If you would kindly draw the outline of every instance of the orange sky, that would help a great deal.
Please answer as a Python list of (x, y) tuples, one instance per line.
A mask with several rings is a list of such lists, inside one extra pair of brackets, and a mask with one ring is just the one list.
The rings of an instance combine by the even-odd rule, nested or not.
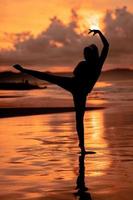
[(0, 24), (1, 22), (0, 31), (0, 48), (10, 46), (10, 42), (12, 42), (12, 38), (3, 35), (4, 32), (11, 33), (18, 33), (26, 31), (29, 31), (34, 34), (37, 34), (43, 30), (49, 25), (50, 21), (49, 19), (54, 16), (57, 16), (66, 23), (70, 20), (71, 16), (71, 9), (76, 9), (80, 17), (79, 20), (80, 25), (83, 29), (84, 26), (89, 24), (90, 17), (91, 15), (91, 21), (94, 21), (100, 19), (104, 14), (107, 9), (115, 9), (116, 7), (127, 6), (129, 11), (133, 11), (133, 4), (132, 0), (122, 0), (124, 1), (118, 0), (107, 0), (109, 1), (103, 0), (67, 0), (51, 0), (47, 1), (41, 0), (25, 0), (21, 1), (15, 0), (1, 0), (0, 3)]

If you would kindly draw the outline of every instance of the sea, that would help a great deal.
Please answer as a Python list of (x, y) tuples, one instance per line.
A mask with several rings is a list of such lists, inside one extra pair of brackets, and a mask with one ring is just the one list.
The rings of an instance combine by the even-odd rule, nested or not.
[[(69, 93), (57, 86), (48, 84), (46, 89), (21, 90), (0, 90), (0, 107), (66, 107), (73, 106), (72, 97)], [(99, 106), (103, 105), (105, 106), (109, 104), (113, 105), (117, 104), (126, 106), (126, 104), (128, 104), (132, 103), (133, 97), (133, 80), (121, 80), (119, 81), (99, 81), (94, 87), (92, 92), (88, 95), (87, 102), (87, 106)], [(47, 85), (45, 84), (46, 85), (41, 85), (42, 87)]]

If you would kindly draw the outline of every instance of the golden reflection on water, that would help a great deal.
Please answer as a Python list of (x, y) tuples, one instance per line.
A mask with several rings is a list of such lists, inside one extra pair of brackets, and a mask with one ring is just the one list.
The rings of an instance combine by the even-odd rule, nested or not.
[[(68, 182), (76, 176), (73, 172), (75, 166), (74, 164), (76, 159), (71, 154), (75, 153), (73, 143), (76, 148), (75, 140), (76, 136), (73, 130), (72, 122), (70, 120), (72, 117), (67, 114), (55, 114), (51, 115), (22, 117), (9, 118), (5, 119), (1, 119), (1, 142), (0, 146), (1, 150), (0, 154), (1, 158), (0, 175), (2, 182), (0, 180), (0, 185), (4, 192), (6, 187), (6, 193), (11, 191), (14, 192), (19, 190), (23, 190), (26, 186), (33, 187), (37, 184), (45, 191), (52, 190), (60, 184), (60, 180), (64, 180)], [(31, 195), (28, 190), (29, 196), (36, 197), (36, 191)], [(12, 185), (9, 183), (12, 182)]]
[[(89, 166), (87, 166), (91, 169), (95, 169), (96, 170), (92, 170), (90, 174), (92, 176), (98, 176), (105, 175), (107, 171), (111, 164), (111, 160), (109, 156), (108, 156), (110, 152), (109, 151), (108, 144), (108, 140), (106, 140), (104, 120), (104, 111), (102, 110), (99, 111), (87, 112), (85, 116), (85, 134), (86, 132), (85, 140), (86, 146), (88, 150), (96, 151), (96, 155), (94, 160), (91, 163), (91, 160), (89, 160)], [(96, 158), (100, 156), (105, 158), (103, 159), (99, 162), (99, 159)]]
[[(107, 98), (105, 93), (104, 95), (104, 91), (103, 88), (104, 88), (108, 89), (107, 88), (112, 86), (112, 84), (113, 83), (109, 82), (100, 81), (96, 83), (95, 87), (96, 91), (94, 90), (90, 95), (89, 97), (88, 95), (87, 106), (93, 105), (96, 106), (103, 106), (103, 107), (109, 103), (108, 98), (108, 96)], [(100, 99), (99, 96), (99, 89), (101, 90), (100, 93)]]
[(98, 88), (103, 87), (107, 87), (112, 86), (112, 83), (110, 82), (106, 82), (102, 81), (101, 83), (100, 81), (96, 83), (95, 87)]
[[(43, 195), (45, 198), (45, 193), (61, 189), (66, 190), (76, 184), (76, 180), (78, 173), (78, 164), (79, 152), (77, 135), (75, 129), (75, 113), (65, 113), (63, 114), (56, 114), (9, 118), (5, 119), (1, 119), (1, 142), (0, 146), (1, 150), (0, 155), (2, 164), (0, 167), (0, 179), (1, 177), (0, 185), (2, 192), (6, 191), (6, 193), (24, 193), (29, 198), (39, 197)], [(87, 150), (91, 150), (96, 151), (96, 154), (86, 157), (86, 162), (85, 164), (87, 177), (93, 182), (93, 178), (105, 175), (110, 165), (110, 159), (107, 155), (109, 150), (107, 140), (105, 139), (104, 122), (104, 116), (103, 111), (96, 111), (86, 112), (85, 119), (85, 139)], [(103, 160), (99, 160), (99, 158), (104, 158)]]
[[(99, 147), (99, 144), (101, 149), (101, 145), (103, 147), (108, 147), (107, 140), (105, 140), (104, 131), (104, 118), (103, 111), (93, 111), (95, 112), (90, 112), (86, 113), (89, 115), (89, 121), (90, 119), (88, 126), (86, 126), (85, 130), (87, 133), (87, 129), (88, 127), (91, 132), (90, 137), (91, 137), (90, 139), (95, 142), (95, 146), (98, 147)], [(91, 127), (91, 131), (90, 129)]]

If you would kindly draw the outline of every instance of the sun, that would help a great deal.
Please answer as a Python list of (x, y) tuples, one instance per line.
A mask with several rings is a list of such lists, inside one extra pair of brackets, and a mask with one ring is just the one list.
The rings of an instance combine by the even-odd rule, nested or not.
[(99, 30), (104, 29), (103, 18), (103, 13), (95, 12), (90, 11), (89, 13), (85, 11), (83, 11), (79, 13), (81, 17), (80, 24), (80, 29), (84, 31), (83, 32), (87, 29), (87, 30), (90, 29), (94, 29)]
[(100, 28), (100, 26), (99, 17), (95, 15), (94, 16), (90, 16), (88, 19), (89, 28), (92, 29), (94, 29), (99, 30)]

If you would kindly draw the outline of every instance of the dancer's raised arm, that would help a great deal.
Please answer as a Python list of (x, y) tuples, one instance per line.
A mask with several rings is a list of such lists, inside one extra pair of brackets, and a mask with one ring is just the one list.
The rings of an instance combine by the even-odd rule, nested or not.
[(93, 33), (91, 32), (95, 33), (92, 35), (98, 34), (99, 34), (99, 35), (101, 39), (103, 44), (103, 48), (100, 56), (98, 65), (101, 71), (104, 62), (107, 56), (109, 48), (109, 44), (107, 40), (100, 30), (89, 30), (89, 33)]

